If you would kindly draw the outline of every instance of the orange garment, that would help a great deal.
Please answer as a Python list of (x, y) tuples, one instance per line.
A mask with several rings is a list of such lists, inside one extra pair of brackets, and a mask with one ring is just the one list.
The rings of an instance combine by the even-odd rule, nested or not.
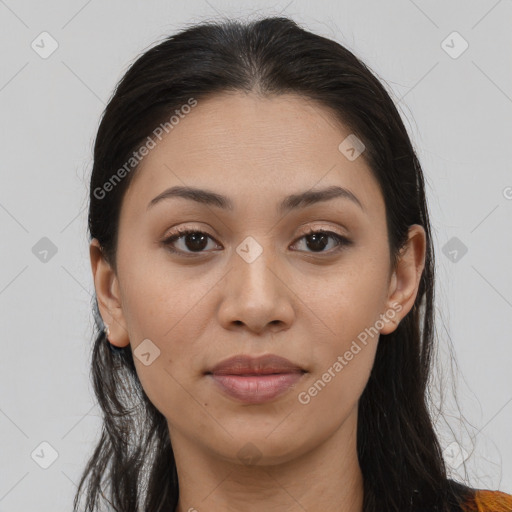
[(466, 500), (463, 505), (463, 512), (512, 512), (512, 496), (503, 492), (487, 490), (476, 490), (473, 497)]

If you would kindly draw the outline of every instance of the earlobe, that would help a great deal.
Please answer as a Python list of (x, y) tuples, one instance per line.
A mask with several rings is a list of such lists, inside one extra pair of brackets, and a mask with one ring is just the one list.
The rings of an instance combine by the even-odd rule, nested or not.
[(109, 340), (112, 345), (123, 347), (129, 345), (129, 339), (126, 327), (119, 290), (118, 279), (114, 270), (105, 258), (100, 245), (97, 239), (92, 239), (90, 246), (90, 260), (96, 294), (98, 302), (98, 307), (104, 323), (109, 325)]
[(390, 280), (388, 292), (387, 309), (384, 313), (389, 320), (381, 330), (381, 334), (388, 334), (394, 331), (397, 327), (402, 318), (404, 318), (412, 308), (416, 299), (423, 270), (425, 265), (426, 245), (426, 233), (422, 226), (416, 224), (409, 227), (409, 232), (408, 239), (405, 246), (401, 250), (397, 264)]

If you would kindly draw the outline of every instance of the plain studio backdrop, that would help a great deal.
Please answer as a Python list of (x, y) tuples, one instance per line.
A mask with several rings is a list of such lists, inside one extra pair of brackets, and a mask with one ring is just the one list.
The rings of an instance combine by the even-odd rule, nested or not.
[[(434, 392), (441, 384), (446, 417), (437, 422), (446, 461), (454, 478), (470, 477), (472, 485), (512, 492), (512, 272), (510, 267), (512, 248), (512, 0), (458, 1), (323, 1), (235, 1), (217, 0), (159, 1), (93, 0), (53, 1), (0, 0), (1, 77), (0, 94), (2, 149), (0, 200), (1, 249), (0, 254), (1, 365), (0, 426), (0, 511), (52, 512), (69, 509), (83, 468), (98, 438), (101, 418), (89, 378), (92, 329), (91, 299), (93, 291), (87, 240), (87, 192), (92, 162), (92, 146), (102, 111), (116, 84), (136, 56), (156, 42), (191, 23), (231, 16), (243, 18), (283, 14), (312, 31), (333, 39), (348, 47), (377, 74), (398, 105), (426, 175), (437, 262), (437, 326), (439, 353)], [(460, 423), (452, 392), (452, 383), (466, 422)], [(451, 368), (450, 350), (458, 364)]]

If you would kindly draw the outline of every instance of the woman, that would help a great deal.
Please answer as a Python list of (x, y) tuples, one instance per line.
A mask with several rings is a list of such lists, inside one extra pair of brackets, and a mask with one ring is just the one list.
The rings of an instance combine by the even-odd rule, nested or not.
[(90, 254), (97, 299), (95, 309), (98, 332), (91, 361), (95, 390), (105, 418), (101, 439), (86, 468), (75, 499), (75, 511), (82, 491), (86, 489), (86, 510), (95, 510), (106, 500), (117, 511), (364, 511), (512, 511), (512, 497), (496, 491), (478, 491), (449, 480), (427, 406), (427, 386), (433, 349), (434, 257), (422, 170), (398, 112), (386, 91), (365, 65), (340, 44), (305, 31), (287, 18), (269, 18), (250, 23), (205, 23), (180, 32), (145, 52), (124, 75), (106, 109), (96, 139), (90, 194)]

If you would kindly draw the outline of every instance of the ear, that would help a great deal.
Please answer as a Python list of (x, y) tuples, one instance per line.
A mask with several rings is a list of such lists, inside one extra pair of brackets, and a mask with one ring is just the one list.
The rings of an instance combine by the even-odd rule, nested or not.
[[(386, 303), (389, 321), (384, 322), (384, 326), (380, 331), (381, 334), (388, 334), (394, 331), (398, 326), (401, 319), (405, 317), (412, 308), (416, 299), (419, 287), (421, 276), (425, 265), (426, 247), (426, 236), (424, 228), (417, 223), (409, 227), (408, 240), (400, 252), (399, 259), (391, 277), (389, 286), (387, 304)], [(392, 318), (390, 312), (395, 311), (395, 315)]]
[(105, 258), (100, 245), (97, 239), (92, 239), (90, 246), (90, 257), (95, 289), (100, 313), (105, 324), (109, 325), (109, 341), (114, 345), (121, 347), (126, 347), (129, 343), (129, 339), (120, 299), (118, 279), (114, 270)]

